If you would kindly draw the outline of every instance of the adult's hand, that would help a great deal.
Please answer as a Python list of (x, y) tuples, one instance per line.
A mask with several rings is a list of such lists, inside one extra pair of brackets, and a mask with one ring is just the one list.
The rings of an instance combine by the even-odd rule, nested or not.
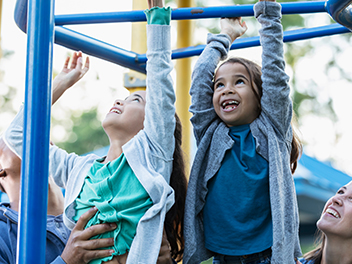
[(116, 224), (112, 223), (100, 224), (92, 226), (86, 229), (84, 229), (89, 220), (94, 216), (97, 211), (97, 207), (93, 207), (87, 212), (82, 215), (78, 220), (76, 225), (72, 231), (61, 257), (67, 264), (84, 264), (94, 259), (103, 258), (111, 255), (115, 252), (113, 250), (105, 249), (100, 249), (102, 248), (111, 246), (115, 243), (113, 238), (97, 239), (90, 239), (90, 238), (103, 233), (113, 230), (117, 227)]

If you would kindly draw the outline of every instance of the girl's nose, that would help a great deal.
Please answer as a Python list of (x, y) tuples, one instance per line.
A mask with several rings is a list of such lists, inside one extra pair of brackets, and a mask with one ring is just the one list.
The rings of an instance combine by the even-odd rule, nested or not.
[(115, 100), (114, 104), (117, 105), (123, 105), (123, 104), (122, 100), (118, 99), (116, 100)]
[(332, 203), (338, 205), (340, 205), (341, 207), (342, 203), (342, 200), (340, 196), (335, 195), (335, 196), (332, 197)]
[(230, 85), (226, 85), (223, 90), (223, 91), (222, 95), (233, 94), (234, 94), (234, 90)]

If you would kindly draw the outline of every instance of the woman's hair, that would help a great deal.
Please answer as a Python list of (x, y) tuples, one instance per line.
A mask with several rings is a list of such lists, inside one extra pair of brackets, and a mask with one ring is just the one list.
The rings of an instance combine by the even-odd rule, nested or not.
[(4, 188), (0, 182), (0, 190), (1, 192), (6, 193), (5, 189)]
[(325, 236), (323, 232), (319, 230), (317, 232), (317, 238), (315, 242), (316, 248), (313, 250), (303, 255), (304, 259), (308, 261), (313, 261), (314, 264), (321, 264), (322, 257), (324, 245), (325, 245)]
[[(263, 93), (262, 84), (262, 80), (261, 78), (262, 74), (261, 67), (257, 64), (252, 61), (242, 58), (236, 57), (232, 57), (223, 62), (217, 69), (217, 70), (225, 64), (230, 64), (239, 63), (245, 67), (249, 75), (251, 87), (256, 97), (260, 114), (261, 111), (261, 98)], [(293, 137), (291, 147), (290, 162), (290, 166), (292, 174), (294, 173), (297, 167), (298, 161), (302, 151), (302, 145), (297, 135), (292, 126)], [(215, 73), (214, 77), (217, 74)], [(257, 87), (257, 89), (254, 88)]]
[(181, 146), (182, 142), (182, 126), (179, 117), (175, 113), (176, 125), (174, 134), (175, 138), (175, 149), (173, 157), (173, 169), (171, 175), (170, 182), (170, 186), (174, 189), (175, 197), (175, 203), (171, 208), (166, 215), (165, 222), (165, 229), (167, 237), (171, 247), (171, 254), (172, 258), (178, 262), (182, 260), (184, 248), (183, 227), (184, 210), (185, 204), (187, 185), (187, 180), (185, 172), (183, 153)]

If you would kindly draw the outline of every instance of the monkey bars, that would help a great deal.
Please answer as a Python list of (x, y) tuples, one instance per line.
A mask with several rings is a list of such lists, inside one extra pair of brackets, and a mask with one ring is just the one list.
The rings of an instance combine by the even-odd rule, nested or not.
[[(145, 69), (146, 55), (128, 51), (111, 44), (101, 41), (68, 28), (64, 26), (67, 25), (109, 23), (134, 22), (146, 21), (143, 10), (133, 11), (115, 12), (61, 15), (55, 16), (55, 43), (66, 47), (73, 50), (80, 50), (85, 53), (120, 65), (134, 70), (140, 72), (145, 73)], [(352, 16), (349, 5), (351, 0), (329, 0), (329, 1), (281, 3), (283, 15), (294, 14), (321, 13), (328, 13), (340, 24), (335, 24), (313, 28), (308, 28), (284, 32), (284, 41), (288, 42), (344, 33), (348, 33), (352, 28)], [(223, 17), (233, 17), (240, 16), (244, 17), (253, 16), (253, 5), (236, 5), (232, 6), (183, 8), (172, 10), (172, 20), (195, 19), (201, 19)], [(15, 11), (15, 20), (17, 24), (22, 31), (26, 32), (26, 18), (27, 0), (18, 0)], [(199, 55), (205, 46), (190, 47), (173, 51), (172, 58), (176, 59)], [(230, 49), (236, 49), (260, 45), (258, 36), (257, 37), (242, 38), (235, 41)]]
[[(54, 0), (17, 0), (14, 19), (21, 30), (28, 33), (27, 46), (27, 68), (24, 125), (24, 146), (23, 151), (19, 234), (18, 263), (45, 263), (46, 224), (48, 181), (48, 164), (51, 92), (52, 50), (53, 42), (71, 49), (80, 50), (85, 53), (120, 65), (140, 72), (145, 73), (146, 55), (129, 51), (80, 33), (63, 26), (77, 24), (131, 22), (146, 21), (143, 11), (114, 12), (95, 14), (59, 15), (54, 17), (53, 12)], [(308, 2), (282, 3), (282, 14), (329, 13), (337, 23), (321, 27), (288, 31), (284, 33), (284, 41), (292, 41), (350, 32), (352, 28), (352, 18), (350, 4), (352, 0), (329, 0), (325, 2)], [(253, 16), (253, 5), (211, 7), (201, 8), (183, 8), (172, 10), (172, 20), (216, 18), (215, 17)], [(176, 59), (199, 55), (204, 48), (204, 44), (196, 47), (190, 47), (172, 51), (172, 58)], [(231, 50), (260, 45), (258, 37), (237, 39), (232, 45)]]

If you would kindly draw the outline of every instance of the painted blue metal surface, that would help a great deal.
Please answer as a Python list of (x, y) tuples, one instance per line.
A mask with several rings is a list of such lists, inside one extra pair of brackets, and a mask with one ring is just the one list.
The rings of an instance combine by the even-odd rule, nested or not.
[(118, 64), (124, 67), (132, 69), (139, 72), (145, 72), (145, 63), (140, 64), (136, 63), (137, 53), (125, 50), (104, 42), (79, 33), (73, 30), (59, 26), (55, 26), (55, 43), (66, 47), (73, 50), (79, 51), (79, 50), (88, 55), (92, 55), (99, 58)]
[(26, 74), (26, 84), (24, 114), (24, 140), (21, 177), (21, 189), (20, 216), (18, 238), (18, 264), (32, 263), (45, 264), (46, 230), (47, 208), (49, 149), (50, 112), (51, 106), (51, 84), (54, 17), (54, 0), (30, 0), (28, 7), (27, 61)]
[[(101, 23), (124, 22), (138, 22), (147, 21), (143, 10), (136, 10), (138, 11), (110, 12), (96, 14), (96, 13), (81, 14), (59, 15), (55, 16), (55, 25), (91, 24)], [(238, 5), (228, 6), (206, 7), (181, 8), (172, 10), (172, 20), (198, 19), (202, 19), (226, 17), (246, 17), (254, 15), (253, 8), (253, 4), (249, 5)], [(282, 3), (282, 14), (298, 14), (311, 13), (326, 12), (324, 1), (320, 1), (316, 2), (304, 2)]]
[[(346, 28), (338, 24), (332, 24), (330, 25), (312, 28), (307, 28), (295, 30), (288, 31), (284, 32), (284, 42), (290, 42), (308, 39), (338, 34), (349, 33), (349, 29)], [(172, 59), (178, 59), (185, 58), (193, 56), (199, 56), (205, 47), (205, 45), (199, 45), (197, 46), (189, 47), (181, 49), (173, 50), (172, 55)], [(259, 36), (243, 38), (238, 39), (231, 45), (230, 50), (240, 49), (257, 46), (260, 46)], [(139, 54), (137, 57), (137, 63), (146, 63), (147, 59), (145, 54)]]
[(351, 5), (352, 1), (350, 0), (330, 0), (326, 2), (326, 9), (329, 14), (333, 17), (333, 19), (342, 25), (352, 30), (352, 9)]
[[(59, 15), (55, 17), (55, 43), (74, 50), (80, 50), (85, 53), (120, 65), (145, 74), (145, 69), (146, 55), (124, 50), (115, 46), (58, 25), (97, 23), (126, 22), (132, 22), (145, 21), (145, 16), (142, 10), (137, 11), (113, 12), (90, 14)], [(327, 12), (332, 16), (339, 19), (339, 23), (343, 23), (344, 27), (337, 24), (314, 28), (297, 30), (285, 32), (284, 42), (287, 42), (350, 32), (346, 27), (352, 28), (352, 15), (346, 10), (349, 10), (348, 4), (352, 2), (351, 0), (329, 0), (329, 1), (281, 3), (283, 14), (289, 14)], [(198, 8), (183, 8), (172, 10), (172, 19), (176, 20), (187, 19), (197, 19), (236, 16), (253, 16), (253, 5), (241, 5), (237, 6), (227, 6)], [(15, 20), (18, 26), (24, 31), (26, 31), (26, 12), (27, 0), (18, 0), (15, 11)], [(205, 46), (200, 45), (196, 47), (190, 47), (173, 51), (172, 58), (177, 59), (199, 55)], [(258, 36), (250, 38), (242, 38), (233, 43), (230, 49), (237, 49), (256, 46), (260, 45)]]

